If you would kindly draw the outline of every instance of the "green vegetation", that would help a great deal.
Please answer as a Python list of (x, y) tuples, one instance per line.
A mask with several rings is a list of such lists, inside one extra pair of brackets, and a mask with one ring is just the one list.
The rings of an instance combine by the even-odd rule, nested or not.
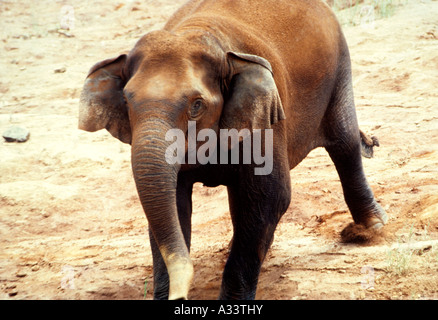
[[(409, 271), (411, 259), (414, 252), (411, 248), (401, 245), (403, 241), (402, 242), (400, 238), (398, 242), (398, 247), (390, 250), (387, 255), (387, 259), (388, 263), (387, 271), (400, 276), (405, 274)], [(414, 231), (414, 225), (411, 225), (408, 237), (406, 242), (410, 244)]]
[(397, 246), (387, 252), (387, 265), (386, 272), (399, 276), (407, 275), (413, 265), (414, 265), (418, 268), (420, 266), (424, 269), (438, 270), (438, 248), (436, 245), (436, 241), (431, 240), (429, 233), (429, 224), (423, 226), (423, 231), (420, 239), (414, 240), (413, 238), (415, 234), (419, 234), (415, 230), (414, 222), (410, 227), (408, 235), (400, 237), (397, 242)]
[(387, 18), (393, 15), (397, 7), (406, 4), (409, 0), (332, 0), (332, 7), (342, 25), (353, 25), (351, 26), (361, 25), (365, 27), (373, 27), (375, 19)]

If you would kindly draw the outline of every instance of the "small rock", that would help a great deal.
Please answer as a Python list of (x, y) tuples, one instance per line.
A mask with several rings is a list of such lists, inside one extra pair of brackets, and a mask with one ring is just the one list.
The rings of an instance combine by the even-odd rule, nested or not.
[(74, 35), (66, 30), (64, 29), (58, 29), (57, 31), (59, 34), (68, 38), (74, 37)]
[(14, 126), (5, 131), (3, 134), (3, 138), (8, 142), (25, 142), (29, 139), (30, 133), (28, 129), (24, 127)]
[(31, 269), (31, 271), (35, 272), (39, 270), (39, 266), (38, 265), (34, 265)]
[(20, 271), (16, 273), (16, 277), (23, 278), (27, 276), (27, 273)]
[(43, 209), (41, 212), (41, 214), (43, 218), (47, 218), (50, 217), (50, 213), (47, 212)]
[(15, 289), (14, 289), (7, 294), (11, 297), (12, 297), (16, 296), (18, 293), (19, 292)]
[(54, 70), (54, 73), (65, 73), (66, 72), (66, 68), (64, 67), (60, 67), (62, 68), (58, 68)]

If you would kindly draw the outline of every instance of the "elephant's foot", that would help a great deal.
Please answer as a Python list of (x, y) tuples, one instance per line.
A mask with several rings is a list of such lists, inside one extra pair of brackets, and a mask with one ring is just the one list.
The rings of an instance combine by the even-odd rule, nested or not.
[(372, 206), (373, 208), (368, 212), (370, 213), (366, 214), (363, 220), (358, 223), (362, 225), (366, 228), (369, 229), (380, 230), (387, 222), (388, 221), (388, 217), (384, 209), (374, 200)]
[(388, 219), (387, 215), (383, 208), (374, 200), (373, 208), (368, 215), (367, 215), (359, 222), (355, 223), (351, 223), (341, 231), (341, 238), (342, 242), (347, 243), (361, 243), (361, 244), (373, 242), (377, 240), (382, 239), (383, 234), (382, 232), (383, 226), (387, 223)]

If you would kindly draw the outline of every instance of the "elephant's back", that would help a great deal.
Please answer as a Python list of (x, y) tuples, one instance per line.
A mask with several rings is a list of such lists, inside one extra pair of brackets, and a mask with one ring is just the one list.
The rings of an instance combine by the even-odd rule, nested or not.
[(202, 28), (207, 28), (213, 32), (217, 31), (227, 36), (231, 49), (262, 56), (270, 61), (275, 73), (279, 75), (285, 71), (291, 72), (286, 77), (297, 83), (302, 82), (301, 76), (306, 75), (305, 84), (311, 86), (320, 80), (322, 74), (332, 73), (337, 66), (339, 53), (340, 43), (343, 39), (339, 24), (334, 14), (327, 4), (321, 0), (192, 0), (178, 10), (166, 24), (165, 29), (172, 32), (181, 28), (189, 28), (198, 25)]
[(169, 20), (163, 29), (170, 30), (177, 28), (187, 20), (195, 19), (201, 17), (208, 17), (213, 28), (217, 20), (228, 20), (229, 27), (233, 27), (236, 23), (240, 27), (244, 27), (246, 32), (255, 32), (260, 36), (264, 37), (266, 41), (279, 44), (292, 40), (298, 41), (304, 37), (312, 37), (315, 33), (319, 33), (321, 37), (328, 36), (329, 31), (337, 29), (338, 24), (335, 16), (329, 6), (323, 0), (191, 0), (179, 9)]

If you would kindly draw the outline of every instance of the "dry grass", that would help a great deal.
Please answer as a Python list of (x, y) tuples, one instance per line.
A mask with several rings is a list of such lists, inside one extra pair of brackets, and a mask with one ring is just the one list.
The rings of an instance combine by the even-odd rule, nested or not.
[(357, 26), (355, 25), (372, 26), (375, 20), (385, 18), (392, 16), (398, 7), (406, 4), (409, 0), (327, 0), (328, 4), (332, 7), (334, 11), (343, 25), (350, 25)]

